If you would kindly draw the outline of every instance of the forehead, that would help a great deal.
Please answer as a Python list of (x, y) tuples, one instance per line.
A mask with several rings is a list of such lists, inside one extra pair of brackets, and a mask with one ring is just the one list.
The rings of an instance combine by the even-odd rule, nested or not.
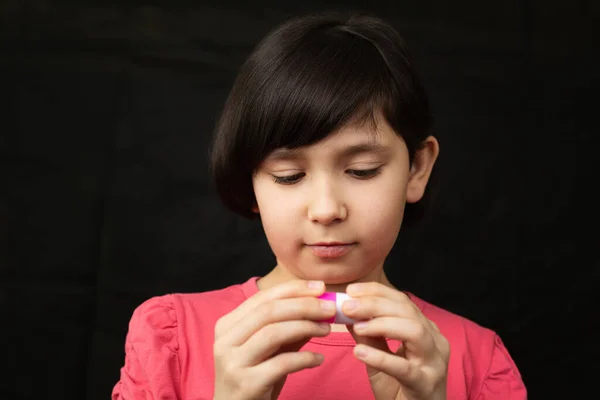
[(307, 146), (289, 149), (290, 148), (280, 148), (275, 150), (267, 157), (266, 161), (271, 161), (302, 158), (309, 157), (348, 157), (359, 154), (370, 153), (390, 153), (397, 144), (397, 142), (400, 138), (387, 123), (379, 121), (376, 128), (371, 124), (350, 125), (342, 128), (316, 143)]

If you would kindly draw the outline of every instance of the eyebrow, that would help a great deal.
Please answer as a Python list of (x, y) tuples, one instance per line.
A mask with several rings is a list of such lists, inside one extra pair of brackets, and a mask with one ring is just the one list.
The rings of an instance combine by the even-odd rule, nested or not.
[[(390, 151), (392, 148), (376, 143), (360, 143), (354, 145), (348, 146), (336, 153), (339, 158), (349, 158), (360, 154), (371, 153), (384, 154)], [(270, 161), (292, 161), (302, 159), (302, 151), (298, 149), (284, 149), (278, 149), (272, 152), (266, 159)]]

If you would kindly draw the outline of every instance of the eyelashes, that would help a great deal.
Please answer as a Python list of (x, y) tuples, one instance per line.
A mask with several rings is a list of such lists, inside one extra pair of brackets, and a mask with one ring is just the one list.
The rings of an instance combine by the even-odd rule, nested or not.
[(299, 181), (305, 174), (303, 173), (297, 173), (297, 174), (286, 176), (278, 176), (272, 175), (272, 177), (275, 183), (279, 184), (290, 185), (295, 183)]
[[(376, 167), (378, 168), (364, 170), (358, 169), (347, 170), (346, 173), (351, 176), (357, 179), (362, 180), (366, 180), (374, 177), (378, 175), (381, 171), (381, 167)], [(287, 185), (291, 185), (299, 182), (306, 174), (302, 172), (296, 174), (285, 176), (281, 176), (271, 175), (274, 182), (278, 184)]]

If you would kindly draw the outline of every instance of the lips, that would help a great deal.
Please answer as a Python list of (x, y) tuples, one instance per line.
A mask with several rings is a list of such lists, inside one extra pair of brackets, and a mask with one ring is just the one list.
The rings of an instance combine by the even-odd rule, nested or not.
[(341, 257), (345, 255), (352, 250), (355, 245), (354, 243), (328, 242), (321, 242), (309, 245), (308, 246), (314, 255), (320, 258), (327, 259), (332, 259)]

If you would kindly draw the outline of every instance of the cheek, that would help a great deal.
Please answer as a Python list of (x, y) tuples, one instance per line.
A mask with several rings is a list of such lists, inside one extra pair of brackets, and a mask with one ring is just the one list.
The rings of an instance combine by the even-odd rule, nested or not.
[(364, 239), (368, 240), (373, 247), (379, 247), (389, 250), (395, 241), (398, 234), (403, 216), (406, 198), (406, 186), (404, 182), (400, 184), (396, 181), (394, 185), (391, 181), (382, 185), (383, 190), (378, 190), (376, 195), (365, 193), (360, 205), (356, 205), (355, 213), (359, 213), (360, 226)]
[(276, 193), (272, 190), (266, 189), (262, 187), (255, 188), (255, 193), (259, 209), (261, 222), (266, 236), (275, 253), (280, 251), (285, 251), (297, 241), (299, 236), (298, 228), (298, 222), (295, 216), (296, 209), (291, 202), (294, 199), (282, 199), (281, 193)]
[(269, 240), (289, 240), (294, 233), (294, 225), (291, 216), (293, 212), (291, 209), (284, 209), (282, 206), (280, 210), (270, 208), (268, 213), (261, 213), (261, 221), (266, 235)]

